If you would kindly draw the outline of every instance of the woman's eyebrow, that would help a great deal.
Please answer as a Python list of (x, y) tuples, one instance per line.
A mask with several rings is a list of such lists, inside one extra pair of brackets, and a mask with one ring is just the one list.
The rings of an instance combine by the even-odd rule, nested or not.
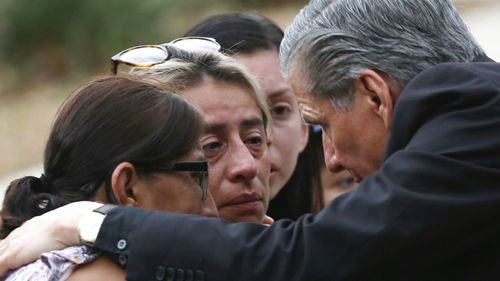
[(263, 120), (260, 118), (254, 118), (252, 119), (246, 119), (241, 121), (240, 123), (240, 127), (250, 128), (251, 127), (263, 126), (264, 124)]
[(209, 123), (205, 124), (205, 132), (211, 132), (225, 130), (228, 126), (228, 124), (223, 122), (219, 123)]

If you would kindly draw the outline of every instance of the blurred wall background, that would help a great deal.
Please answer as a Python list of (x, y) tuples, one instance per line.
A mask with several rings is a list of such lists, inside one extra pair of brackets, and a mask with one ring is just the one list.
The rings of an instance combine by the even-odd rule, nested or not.
[[(3, 197), (3, 190), (13, 178), (25, 175), (40, 176), (43, 149), (53, 117), (62, 101), (78, 86), (95, 76), (109, 74), (109, 57), (121, 50), (135, 45), (167, 42), (181, 35), (194, 24), (213, 14), (246, 11), (258, 12), (274, 20), (283, 28), (308, 0), (144, 0), (70, 1), (64, 0), (1, 0), (0, 5), (0, 203)], [(500, 3), (495, 0), (455, 0), (456, 5), (479, 42), (493, 59), (500, 61)]]

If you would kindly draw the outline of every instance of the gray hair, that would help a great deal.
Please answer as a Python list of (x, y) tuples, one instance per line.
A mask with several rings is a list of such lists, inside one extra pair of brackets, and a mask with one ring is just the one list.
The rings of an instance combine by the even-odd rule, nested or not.
[(470, 62), (476, 57), (485, 53), (473, 38), (467, 27), (449, 0), (312, 0), (295, 18), (292, 24), (287, 28), (280, 50), (280, 55), (282, 70), (285, 75), (297, 65), (304, 73), (307, 92), (330, 98), (336, 106), (345, 111), (349, 110), (353, 100), (352, 83), (363, 69), (372, 69), (390, 78), (402, 88), (419, 73), (432, 66), (446, 62)]
[(161, 64), (153, 67), (148, 67), (142, 68), (138, 67), (131, 70), (130, 74), (153, 79), (160, 83), (168, 90), (182, 95), (182, 91), (196, 86), (205, 81), (225, 82), (245, 88), (255, 101), (262, 114), (265, 126), (270, 125), (271, 119), (271, 114), (264, 94), (258, 85), (254, 77), (249, 74), (242, 66), (233, 59), (220, 53), (212, 52), (187, 52), (171, 46), (166, 46), (168, 52), (172, 54), (172, 58)]

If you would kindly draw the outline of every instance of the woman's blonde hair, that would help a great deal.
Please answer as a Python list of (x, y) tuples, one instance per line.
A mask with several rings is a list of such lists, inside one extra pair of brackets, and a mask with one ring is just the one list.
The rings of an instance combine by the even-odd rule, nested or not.
[(170, 91), (181, 94), (185, 90), (196, 86), (205, 81), (210, 81), (223, 82), (244, 87), (251, 94), (262, 114), (266, 128), (270, 125), (271, 119), (270, 111), (265, 96), (254, 77), (249, 74), (242, 66), (233, 59), (220, 53), (212, 52), (187, 52), (171, 46), (166, 46), (167, 50), (171, 55), (172, 58), (159, 65), (143, 68), (139, 67), (131, 69), (131, 74), (155, 79)]

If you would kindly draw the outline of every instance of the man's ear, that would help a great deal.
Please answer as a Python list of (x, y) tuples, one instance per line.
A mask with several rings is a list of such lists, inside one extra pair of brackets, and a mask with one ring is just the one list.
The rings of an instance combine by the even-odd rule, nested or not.
[(136, 196), (136, 191), (135, 189), (139, 179), (135, 168), (132, 163), (126, 162), (122, 162), (115, 168), (112, 174), (111, 179), (111, 186), (113, 193), (116, 198), (118, 204), (122, 205), (131, 206), (137, 206), (138, 204)]
[(370, 109), (383, 120), (385, 127), (389, 130), (391, 127), (392, 121), (393, 107), (395, 103), (395, 93), (392, 92), (392, 88), (389, 79), (382, 76), (376, 72), (369, 69), (364, 69), (358, 79), (357, 87), (358, 92), (364, 94), (368, 102)]

